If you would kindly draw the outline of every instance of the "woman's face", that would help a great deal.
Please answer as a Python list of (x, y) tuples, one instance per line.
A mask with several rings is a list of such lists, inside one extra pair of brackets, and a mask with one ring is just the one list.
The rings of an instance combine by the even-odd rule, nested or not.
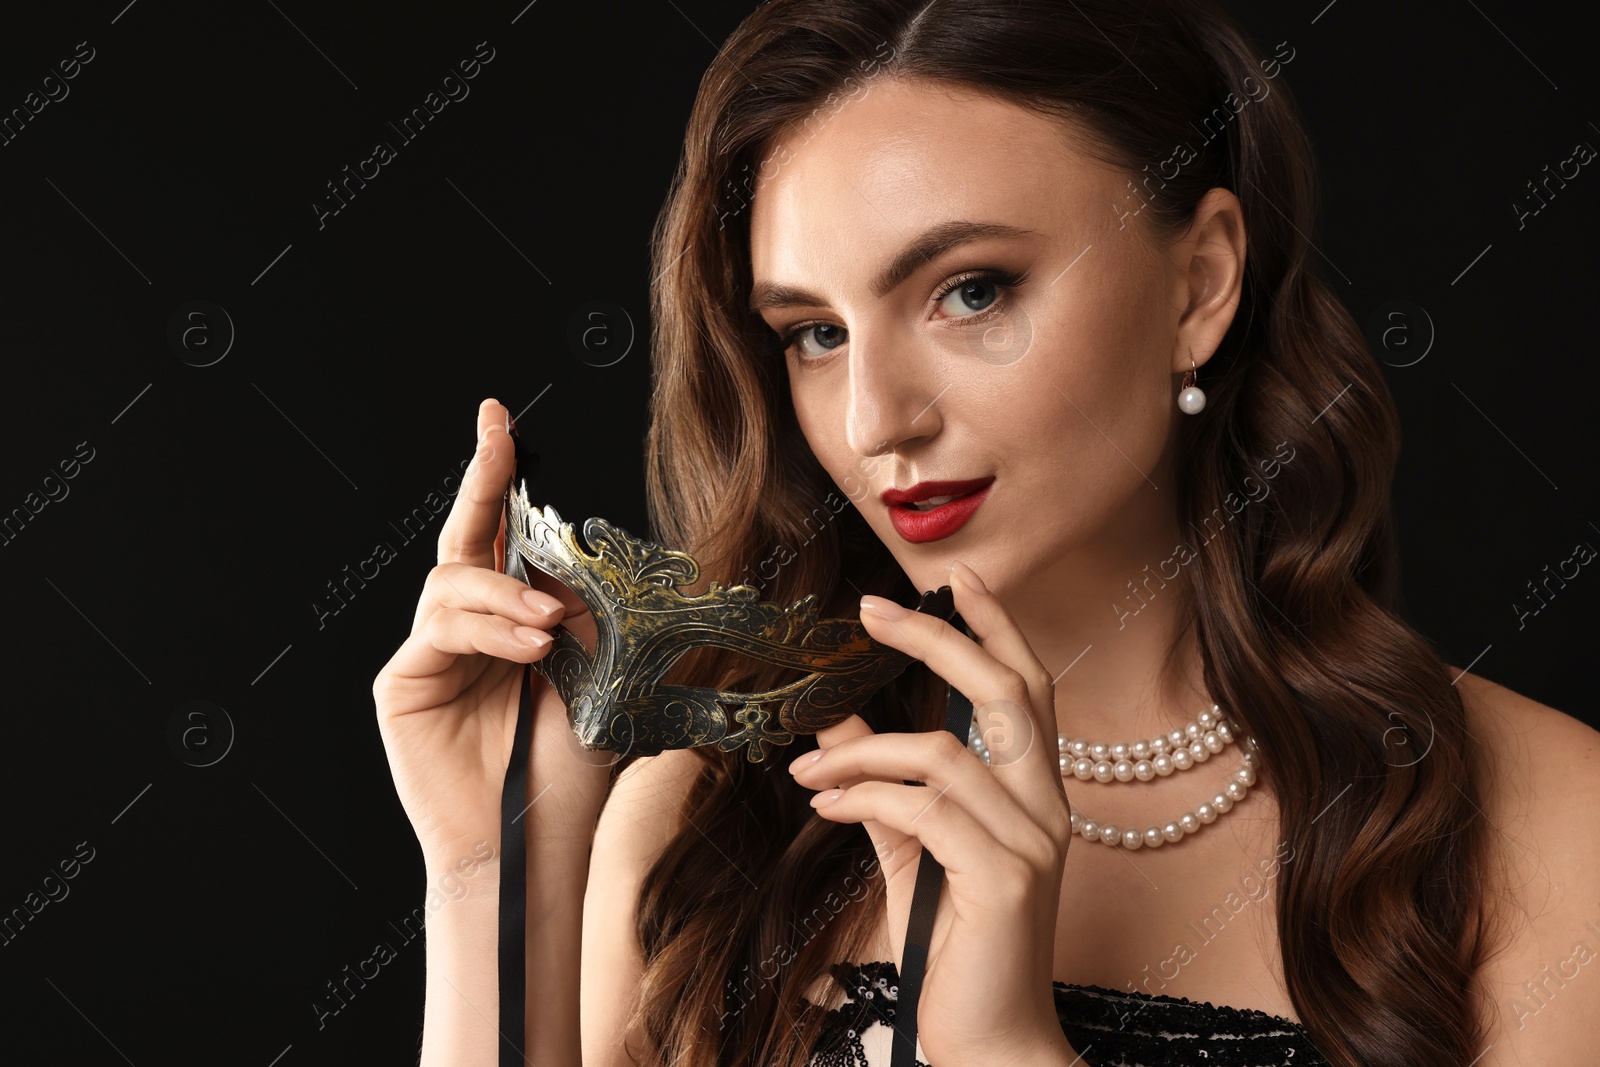
[[(960, 557), (1003, 597), (1069, 554), (1102, 547), (1125, 553), (1170, 547), (1175, 528), (1166, 458), (1177, 408), (1178, 374), (1204, 362), (1220, 340), (1238, 300), (1232, 257), (1205, 253), (1229, 223), (1198, 225), (1173, 247), (1155, 241), (1128, 175), (1077, 152), (1064, 125), (997, 99), (929, 83), (879, 79), (828, 118), (773, 143), (750, 209), (754, 304), (780, 337), (801, 326), (785, 354), (793, 407), (812, 452), (921, 589), (944, 585), (950, 560)], [(881, 495), (932, 481), (973, 482), (987, 487), (920, 518)], [(1213, 189), (1205, 212), (1238, 210), (1233, 194)]]

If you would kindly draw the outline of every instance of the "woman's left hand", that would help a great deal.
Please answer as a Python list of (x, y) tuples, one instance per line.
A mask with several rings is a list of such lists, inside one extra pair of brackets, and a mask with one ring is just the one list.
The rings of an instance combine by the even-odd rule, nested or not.
[[(878, 853), (886, 881), (889, 926), (897, 967), (904, 957), (904, 938), (921, 849), (926, 846), (945, 870), (917, 1012), (918, 1040), (934, 1067), (961, 1067), (968, 1064), (1069, 1062), (1073, 1056), (1056, 1014), (1052, 982), (1056, 921), (1065, 856), (1071, 839), (1070, 811), (1059, 773), (1052, 679), (1003, 605), (963, 563), (951, 570), (955, 607), (977, 641), (937, 617), (902, 608), (880, 597), (863, 598), (862, 622), (874, 639), (913, 655), (971, 700), (978, 729), (992, 753), (989, 767), (950, 731), (875, 734), (857, 715), (818, 733), (819, 752), (800, 757), (790, 768), (799, 784), (826, 790), (811, 800), (822, 818), (863, 823)], [(902, 611), (890, 619), (865, 608), (873, 603)]]

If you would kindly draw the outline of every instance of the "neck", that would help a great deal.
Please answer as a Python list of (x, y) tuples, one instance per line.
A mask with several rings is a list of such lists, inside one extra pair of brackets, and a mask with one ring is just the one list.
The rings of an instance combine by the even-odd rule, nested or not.
[[(1180, 533), (1175, 516), (1143, 514), (1109, 525), (1101, 541), (1060, 557), (1050, 567), (1029, 576), (1026, 586), (1001, 597), (1054, 680), (1057, 732), (1094, 741), (1132, 741), (1181, 727), (1213, 703), (1204, 685), (1197, 638), (1185, 621), (1191, 591), (1189, 569), (1180, 562), (1205, 549)], [(1142, 510), (1148, 512), (1171, 502), (1165, 494), (1152, 493)], [(1180, 541), (1187, 547), (1175, 556)]]

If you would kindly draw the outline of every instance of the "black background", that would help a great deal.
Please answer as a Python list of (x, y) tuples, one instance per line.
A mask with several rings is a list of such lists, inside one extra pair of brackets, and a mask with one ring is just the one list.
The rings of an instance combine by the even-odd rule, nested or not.
[[(665, 0), (405, 6), (272, 0), (226, 5), (115, 1), (53, 8), (0, 34), (0, 113), (9, 113), (86, 40), (95, 57), (1, 152), (4, 368), (0, 515), (22, 505), (85, 441), (94, 454), (55, 500), (0, 545), (6, 683), (0, 916), (19, 906), (84, 841), (95, 850), (69, 888), (0, 948), (7, 1008), (3, 1058), (110, 1064), (414, 1062), (422, 1015), (423, 946), (393, 928), (423, 902), (422, 856), (394, 793), (372, 711), (371, 679), (406, 634), (442, 519), (407, 543), (393, 529), (470, 456), (478, 401), (503, 399), (542, 451), (548, 497), (568, 519), (599, 515), (643, 534), (642, 454), (648, 367), (648, 232), (666, 192), (700, 74), (750, 4)], [(1570, 9), (1481, 0), (1404, 7), (1367, 0), (1231, 3), (1264, 56), (1285, 40), (1295, 51), (1279, 78), (1301, 101), (1321, 163), (1324, 213), (1313, 237), (1343, 302), (1363, 325), (1395, 300), (1409, 304), (1379, 351), (1402, 414), (1403, 453), (1395, 491), (1407, 617), (1454, 663), (1591, 722), (1599, 574), (1588, 565), (1520, 628), (1515, 604), (1582, 541), (1600, 548), (1594, 434), (1597, 164), (1589, 164), (1519, 230), (1512, 203), (1581, 141), (1600, 148), (1592, 24)], [(410, 144), (390, 129), (486, 40), (495, 57)], [(320, 227), (312, 205), (384, 139), (398, 155)], [(319, 1028), (327, 987), (387, 939), (399, 955)], [(334, 615), (312, 607), (382, 540), (399, 553)], [(168, 343), (170, 324), (196, 299), (226, 310), (209, 314), (187, 348)], [(181, 744), (172, 726), (205, 725)], [(586, 347), (572, 334), (601, 321)]]

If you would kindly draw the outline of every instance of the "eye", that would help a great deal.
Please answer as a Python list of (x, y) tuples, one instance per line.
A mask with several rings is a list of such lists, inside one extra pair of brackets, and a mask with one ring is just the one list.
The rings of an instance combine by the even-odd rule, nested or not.
[(948, 281), (934, 296), (935, 303), (944, 311), (947, 318), (958, 320), (987, 318), (1005, 310), (1013, 293), (1022, 286), (1029, 274), (1025, 271), (1020, 273), (1007, 270), (990, 268), (966, 272)]
[(785, 332), (779, 340), (780, 351), (787, 351), (798, 343), (804, 340), (815, 340), (824, 350), (819, 353), (802, 352), (800, 356), (801, 360), (818, 358), (842, 344), (846, 335), (846, 330), (834, 324), (824, 323), (812, 323), (797, 326)]
[[(1005, 295), (1022, 284), (1027, 275), (996, 269), (982, 269), (967, 272), (947, 280), (932, 297), (934, 305), (942, 311), (945, 318), (957, 320), (978, 317), (990, 312), (998, 313), (1005, 305)], [(779, 335), (776, 342), (779, 353), (787, 353), (801, 342), (810, 341), (821, 347), (819, 351), (800, 350), (796, 356), (801, 362), (818, 361), (843, 344), (848, 337), (848, 331), (837, 324), (813, 321), (798, 324)]]
[(991, 275), (975, 274), (962, 279), (958, 278), (947, 287), (941, 290), (937, 298), (939, 306), (949, 316), (960, 317), (985, 310), (999, 299), (999, 281)]

